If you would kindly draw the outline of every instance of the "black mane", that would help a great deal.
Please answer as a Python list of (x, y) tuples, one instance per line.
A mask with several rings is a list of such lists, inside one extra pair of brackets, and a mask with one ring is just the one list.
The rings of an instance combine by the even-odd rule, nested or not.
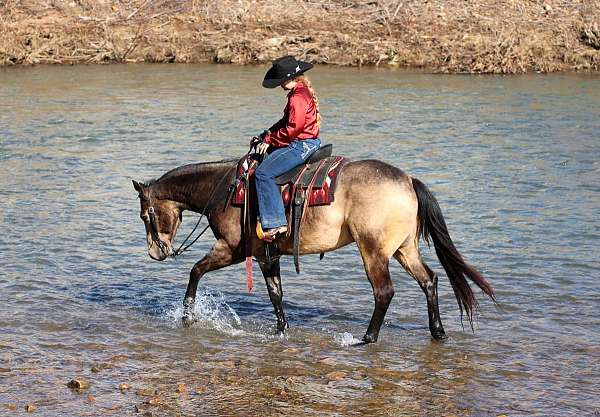
[(223, 164), (235, 162), (238, 160), (236, 159), (225, 159), (220, 161), (206, 162), (196, 163), (184, 165), (173, 169), (167, 172), (157, 179), (153, 179), (148, 181), (143, 185), (147, 186), (151, 186), (161, 181), (171, 178), (186, 175), (192, 174), (193, 175), (202, 173), (202, 172), (206, 167), (219, 164)]

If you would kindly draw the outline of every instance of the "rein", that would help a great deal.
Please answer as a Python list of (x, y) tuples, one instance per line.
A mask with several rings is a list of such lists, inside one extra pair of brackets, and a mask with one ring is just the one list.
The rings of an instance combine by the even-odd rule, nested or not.
[(227, 179), (228, 175), (224, 175), (221, 180), (212, 191), (204, 207), (196, 224), (192, 230), (175, 251), (169, 251), (168, 247), (164, 241), (160, 238), (156, 222), (155, 209), (151, 204), (148, 208), (149, 220), (153, 243), (157, 244), (163, 255), (174, 258), (180, 255), (187, 250), (207, 231), (210, 226), (210, 222), (187, 246), (183, 247), (197, 229), (204, 216), (209, 220), (209, 215), (206, 215), (206, 211), (212, 201), (216, 191), (223, 183)]

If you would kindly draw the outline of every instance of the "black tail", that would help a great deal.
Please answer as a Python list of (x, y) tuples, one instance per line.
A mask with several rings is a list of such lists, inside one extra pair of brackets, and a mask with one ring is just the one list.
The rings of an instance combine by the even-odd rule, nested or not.
[(464, 310), (472, 329), (473, 312), (478, 306), (477, 301), (469, 284), (466, 279), (467, 277), (495, 302), (495, 298), (492, 287), (480, 273), (465, 262), (450, 237), (442, 212), (436, 199), (427, 187), (418, 179), (412, 178), (413, 185), (418, 201), (418, 208), (419, 234), (429, 245), (432, 240), (438, 257), (447, 274), (455, 294), (461, 313), (461, 321)]

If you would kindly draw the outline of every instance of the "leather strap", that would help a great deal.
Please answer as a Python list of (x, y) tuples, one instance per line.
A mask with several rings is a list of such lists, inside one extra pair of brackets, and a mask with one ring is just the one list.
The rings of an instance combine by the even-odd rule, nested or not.
[(297, 191), (293, 201), (293, 209), (292, 213), (293, 217), (293, 252), (295, 269), (298, 274), (300, 273), (299, 260), (300, 232), (301, 219), (303, 215), (304, 197), (303, 191), (300, 187)]

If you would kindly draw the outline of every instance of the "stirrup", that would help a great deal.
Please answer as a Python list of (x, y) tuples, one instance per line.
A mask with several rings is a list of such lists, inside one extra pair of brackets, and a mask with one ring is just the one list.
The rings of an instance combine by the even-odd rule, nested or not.
[(258, 238), (267, 242), (271, 242), (276, 238), (278, 234), (285, 233), (287, 232), (287, 226), (281, 226), (270, 230), (274, 230), (274, 233), (265, 233), (263, 229), (260, 221), (258, 221), (256, 227), (256, 233)]

